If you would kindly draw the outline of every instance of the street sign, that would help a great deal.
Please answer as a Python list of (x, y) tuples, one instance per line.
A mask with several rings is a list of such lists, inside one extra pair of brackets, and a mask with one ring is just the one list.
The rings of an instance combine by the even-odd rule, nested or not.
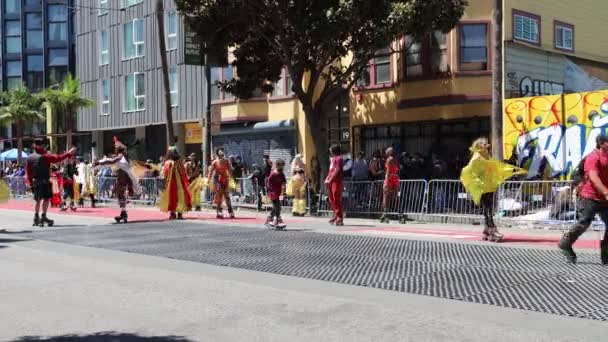
[(201, 39), (196, 30), (189, 25), (187, 20), (185, 20), (184, 25), (184, 63), (188, 65), (205, 65), (205, 56), (208, 64), (212, 67), (228, 65), (228, 54), (227, 50), (217, 51), (211, 51), (211, 49), (207, 49), (205, 41)]
[(191, 27), (186, 20), (184, 27), (184, 63), (188, 65), (204, 65), (203, 45), (202, 41), (198, 35)]

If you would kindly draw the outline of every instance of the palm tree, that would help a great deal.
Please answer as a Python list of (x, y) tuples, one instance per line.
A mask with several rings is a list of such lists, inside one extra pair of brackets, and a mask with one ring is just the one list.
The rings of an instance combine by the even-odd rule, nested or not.
[(4, 106), (0, 108), (0, 122), (8, 124), (15, 124), (18, 143), (18, 164), (22, 164), (23, 138), (25, 127), (39, 121), (44, 121), (45, 117), (40, 110), (40, 103), (39, 99), (32, 95), (28, 89), (22, 86), (17, 87), (3, 94), (4, 102), (3, 100)]
[(59, 113), (62, 113), (65, 121), (66, 135), (67, 138), (66, 149), (72, 148), (72, 135), (77, 112), (80, 108), (84, 108), (94, 106), (95, 102), (87, 98), (81, 97), (80, 90), (80, 81), (72, 76), (69, 73), (58, 88), (47, 88), (42, 91), (41, 96), (44, 101), (44, 105), (52, 111), (56, 119)]

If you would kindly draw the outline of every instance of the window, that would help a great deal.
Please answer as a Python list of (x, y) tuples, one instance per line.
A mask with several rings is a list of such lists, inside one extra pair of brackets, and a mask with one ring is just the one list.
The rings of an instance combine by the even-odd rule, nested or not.
[(364, 71), (357, 82), (357, 86), (364, 87), (371, 87), (392, 83), (391, 70), (391, 48), (386, 48), (378, 51), (375, 58), (371, 60), (368, 66)]
[(49, 49), (48, 60), (48, 65), (51, 66), (67, 66), (68, 64), (68, 54), (67, 49)]
[(436, 31), (429, 35), (430, 39), (429, 47), (430, 53), (430, 68), (431, 74), (443, 73), (449, 71), (449, 67), (447, 45), (447, 34), (440, 31)]
[(21, 34), (21, 24), (19, 20), (6, 20), (5, 23), (6, 48), (6, 52), (10, 54), (20, 54), (22, 49)]
[(145, 81), (143, 73), (137, 73), (125, 77), (125, 111), (137, 111), (145, 109)]
[(540, 17), (535, 15), (513, 10), (513, 39), (540, 45), (540, 36), (539, 32), (540, 22)]
[(278, 97), (285, 96), (285, 78), (284, 76), (285, 70), (283, 70), (281, 76), (281, 77), (278, 81), (273, 84), (273, 91), (271, 95), (273, 97)]
[(406, 38), (406, 56), (405, 60), (406, 66), (406, 77), (413, 77), (420, 76), (424, 75), (423, 62), (422, 44), (420, 40), (408, 35)]
[(28, 13), (26, 16), (26, 47), (29, 49), (39, 49), (43, 48), (42, 23), (42, 17), (40, 13)]
[(20, 4), (21, 0), (5, 0), (1, 2), (4, 2), (5, 4), (5, 13), (8, 14), (16, 14), (20, 12)]
[(447, 35), (440, 31), (436, 31), (419, 38), (415, 38), (412, 36), (406, 36), (405, 77), (407, 78), (429, 76), (435, 76), (449, 71), (447, 44)]
[(555, 22), (555, 48), (570, 51), (574, 51), (574, 26), (569, 24), (559, 22)]
[(373, 73), (375, 78), (375, 84), (383, 84), (391, 82), (391, 65), (390, 61), (391, 57), (391, 52), (390, 47), (379, 52), (379, 56), (375, 57), (374, 65), (375, 69)]
[(171, 101), (171, 106), (173, 107), (177, 107), (179, 102), (178, 95), (178, 83), (179, 85), (178, 71), (177, 67), (172, 67), (169, 72), (170, 93)]
[(232, 80), (234, 76), (233, 73), (233, 66), (228, 66), (224, 67), (215, 67), (211, 69), (211, 78), (210, 82), (211, 90), (211, 101), (226, 101), (234, 99), (234, 95), (223, 91), (217, 85), (218, 82), (227, 81)]
[(102, 30), (100, 34), (100, 65), (105, 65), (109, 64), (109, 40), (108, 31), (106, 30)]
[(124, 41), (124, 58), (127, 59), (135, 58), (144, 56), (144, 27), (142, 19), (137, 19), (124, 25), (124, 29), (123, 33)]
[(58, 5), (48, 5), (47, 9), (48, 19), (49, 24), (48, 25), (48, 39), (51, 41), (66, 41), (68, 36), (67, 31), (67, 17), (68, 17), (66, 5)]
[(142, 0), (121, 0), (121, 7), (123, 8), (135, 5), (144, 1)]
[(44, 88), (43, 68), (44, 70), (44, 59), (42, 55), (28, 55), (27, 58), (27, 67), (26, 84), (30, 89), (37, 90)]
[(6, 66), (7, 86), (7, 90), (10, 90), (16, 88), (22, 84), (21, 78), (22, 72), (22, 68), (21, 61), (7, 61)]
[(25, 6), (28, 7), (40, 7), (42, 3), (42, 0), (26, 0), (25, 2)]
[(459, 27), (459, 69), (462, 71), (482, 71), (489, 70), (488, 54), (489, 52), (488, 48), (489, 44), (488, 39), (489, 35), (488, 30), (489, 25), (485, 23), (477, 23), (473, 24), (461, 24)]
[(178, 18), (176, 12), (168, 12), (167, 15), (167, 25), (166, 23), (167, 31), (167, 51), (177, 49), (178, 42), (177, 39), (177, 30), (178, 25), (177, 24)]
[(68, 14), (67, 11), (67, 7), (68, 6), (64, 5), (54, 4), (56, 5), (49, 5), (47, 14), (48, 16), (48, 20), (52, 22), (58, 22), (67, 21)]
[(101, 109), (101, 115), (109, 115), (110, 113), (110, 83), (108, 79), (105, 79), (101, 81), (100, 101), (101, 105), (100, 111)]
[(108, 13), (109, 4), (109, 0), (98, 0), (98, 4), (99, 10), (98, 15), (104, 15)]

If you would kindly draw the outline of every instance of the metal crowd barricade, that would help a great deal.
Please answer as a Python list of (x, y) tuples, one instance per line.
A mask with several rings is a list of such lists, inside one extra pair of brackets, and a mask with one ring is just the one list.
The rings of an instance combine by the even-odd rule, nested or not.
[(22, 176), (7, 176), (2, 179), (8, 186), (11, 192), (12, 197), (17, 199), (22, 198), (27, 198), (31, 197), (28, 187), (26, 183), (26, 177)]
[(425, 220), (436, 222), (451, 223), (479, 223), (482, 218), (482, 212), (480, 206), (476, 205), (459, 180), (432, 180), (428, 182), (427, 207)]
[[(138, 197), (131, 198), (130, 201), (137, 204), (154, 205), (159, 201), (160, 193), (160, 189), (159, 185), (164, 183), (160, 182), (160, 179), (155, 177), (147, 177), (139, 179), (139, 184), (142, 191), (141, 195)], [(101, 202), (113, 202), (117, 201), (116, 193), (113, 191), (116, 183), (116, 177), (107, 177), (101, 176), (96, 178), (95, 182), (96, 184), (96, 199)]]
[(571, 181), (507, 181), (501, 185), (497, 193), (496, 209), (497, 219), (501, 225), (553, 229), (561, 229), (575, 221), (577, 204)]
[[(353, 217), (362, 216), (362, 217), (375, 216), (384, 213), (383, 203), (384, 181), (345, 181), (342, 197), (342, 207), (346, 215)], [(426, 205), (426, 194), (428, 190), (428, 183), (424, 180), (401, 180), (397, 190), (388, 204), (386, 209), (386, 213), (392, 216), (406, 216), (409, 218), (416, 218), (421, 216), (424, 212)], [(318, 198), (319, 198), (319, 214), (326, 214), (332, 211), (329, 202), (328, 190), (324, 184)]]

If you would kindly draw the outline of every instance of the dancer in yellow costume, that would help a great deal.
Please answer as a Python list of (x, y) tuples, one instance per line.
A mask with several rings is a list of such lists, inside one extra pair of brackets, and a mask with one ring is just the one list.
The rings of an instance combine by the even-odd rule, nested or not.
[(490, 145), (487, 138), (480, 138), (475, 140), (470, 148), (472, 155), (470, 162), (461, 172), (461, 180), (466, 190), (471, 196), (476, 205), (481, 204), (484, 217), (484, 229), (482, 237), (483, 241), (493, 241), (497, 242), (502, 240), (503, 236), (498, 230), (493, 218), (495, 204), (494, 197), (494, 193), (503, 182), (514, 175), (525, 173), (526, 171), (517, 167), (503, 163), (495, 159), (491, 159), (490, 150)]
[(305, 165), (303, 161), (302, 156), (299, 154), (294, 157), (291, 167), (292, 176), (288, 186), (288, 196), (291, 192), (293, 198), (292, 216), (304, 216), (306, 213), (306, 188), (307, 182), (305, 172)]

